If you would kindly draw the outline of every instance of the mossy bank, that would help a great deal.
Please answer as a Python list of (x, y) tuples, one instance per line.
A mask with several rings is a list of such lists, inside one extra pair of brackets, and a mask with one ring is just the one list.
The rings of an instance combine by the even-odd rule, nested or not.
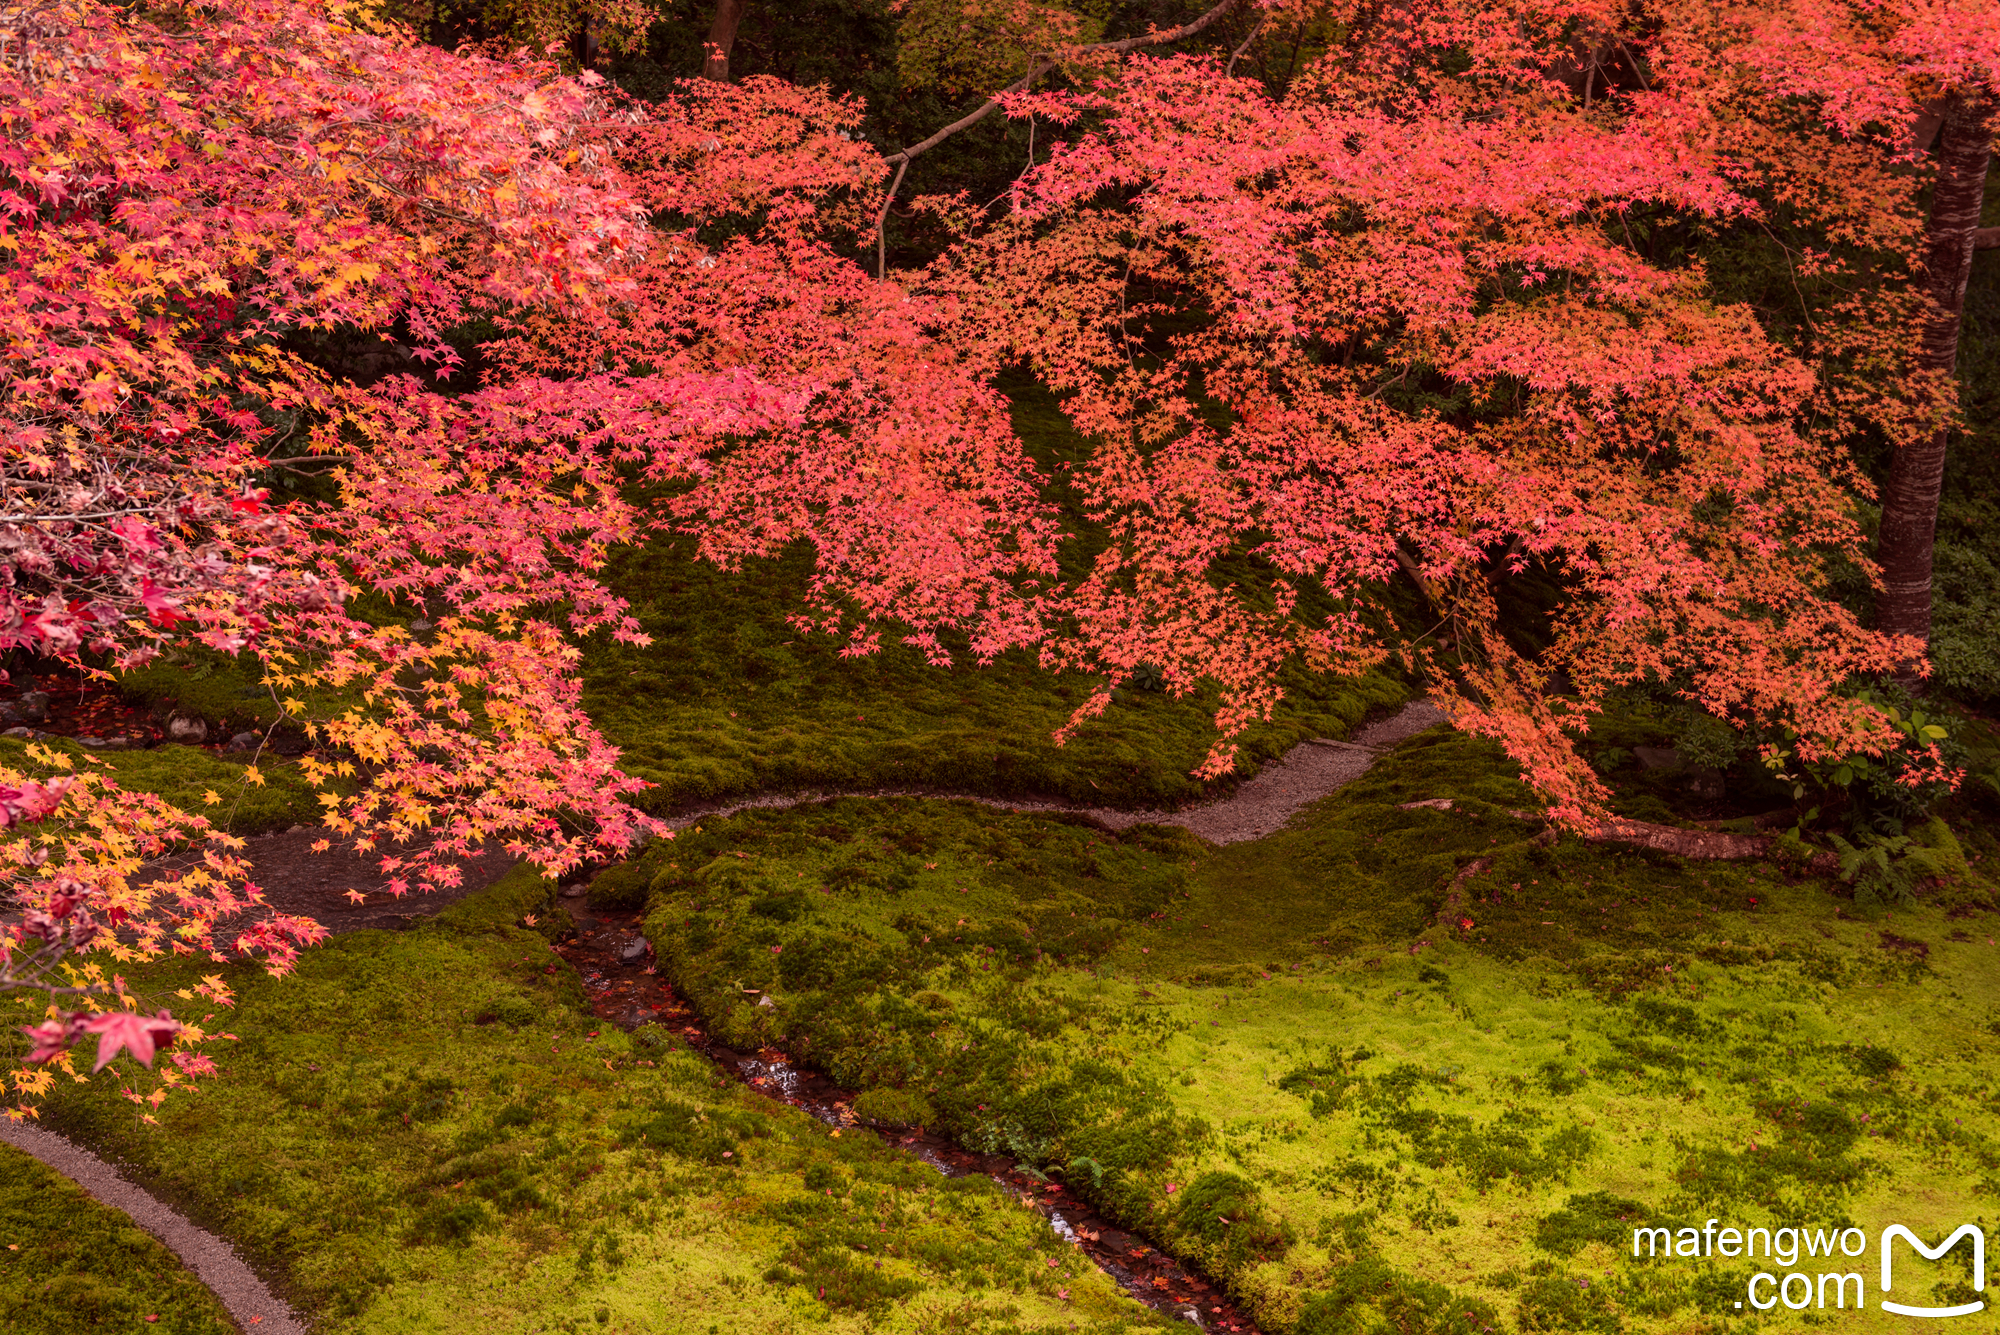
[[(705, 824), (602, 880), (603, 895), (650, 894), (649, 933), (673, 977), (731, 1042), (780, 1044), (863, 1092), (856, 1109), (946, 1130), (973, 1148), (1012, 1153), (1226, 1280), (1270, 1329), (1313, 1335), (1376, 1331), (1674, 1331), (1794, 1323), (1818, 1315), (1737, 1308), (1752, 1272), (1828, 1267), (1708, 1256), (1633, 1260), (1632, 1228), (1723, 1223), (1879, 1230), (1898, 1221), (1932, 1238), (1982, 1216), (2000, 1177), (2000, 1071), (1990, 1055), (2000, 1024), (2000, 947), (1993, 944), (1991, 885), (1975, 870), (1919, 907), (1871, 920), (1817, 882), (1792, 882), (1767, 866), (1707, 864), (1545, 837), (1512, 814), (1528, 797), (1492, 746), (1440, 731), (1416, 738), (1277, 837), (1216, 850), (1173, 828), (1107, 833), (1088, 824), (951, 803), (844, 801)], [(1970, 1277), (1957, 1252), (1935, 1265), (1907, 1257), (1898, 1292), (1958, 1294)], [(1840, 1317), (1862, 1331), (1888, 1328), (1871, 1288), (1869, 1308)], [(1402, 805), (1448, 795), (1451, 811)]]
[(175, 1255), (119, 1211), (101, 1204), (75, 1183), (16, 1148), (0, 1145), (0, 1327), (13, 1335), (78, 1335), (82, 1332), (148, 1330), (167, 1335), (233, 1335), (237, 1328), (218, 1299)]
[[(551, 952), (545, 931), (562, 920), (546, 882), (520, 871), (409, 933), (356, 932), (307, 953), (295, 976), (275, 981), (247, 968), (231, 970), (242, 997), (223, 1023), (239, 1038), (219, 1059), (221, 1077), (167, 1103), (149, 1127), (108, 1077), (65, 1089), (45, 1107), (45, 1123), (126, 1161), (138, 1181), (233, 1242), (323, 1332), (548, 1331), (647, 1332), (838, 1331), (1121, 1332), (1159, 1324), (1052, 1233), (1045, 1221), (984, 1178), (952, 1180), (862, 1134), (837, 1135), (809, 1117), (750, 1094), (655, 1026), (627, 1035), (589, 1018), (577, 976)], [(182, 970), (156, 965), (139, 981), (163, 991), (184, 982)]]

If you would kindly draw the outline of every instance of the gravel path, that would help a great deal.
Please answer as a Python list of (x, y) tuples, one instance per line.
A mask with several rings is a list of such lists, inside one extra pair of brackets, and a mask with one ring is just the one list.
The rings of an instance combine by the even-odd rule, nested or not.
[(124, 1211), (135, 1223), (162, 1241), (217, 1295), (241, 1330), (259, 1335), (305, 1335), (307, 1327), (234, 1252), (230, 1245), (122, 1177), (102, 1158), (39, 1126), (0, 1119), (0, 1138), (74, 1180), (100, 1203)]
[(1145, 823), (1181, 825), (1212, 843), (1226, 844), (1264, 837), (1282, 828), (1304, 806), (1334, 792), (1366, 771), (1380, 752), (1423, 730), (1448, 721), (1446, 713), (1427, 699), (1408, 702), (1398, 714), (1362, 729), (1351, 741), (1312, 739), (1297, 746), (1224, 797), (1175, 811), (1080, 807), (1057, 801), (1030, 799), (1003, 799), (931, 789), (812, 790), (700, 805), (668, 819), (675, 830), (750, 809), (778, 809), (845, 796), (893, 797), (900, 796), (963, 800), (1011, 811), (1039, 811), (1084, 816), (1115, 830)]
[[(1447, 719), (1428, 699), (1410, 702), (1398, 714), (1361, 730), (1352, 741), (1317, 739), (1299, 745), (1223, 798), (1174, 812), (1081, 808), (1050, 801), (994, 799), (972, 795), (922, 790), (839, 790), (765, 796), (696, 809), (669, 820), (673, 829), (755, 808), (783, 808), (839, 796), (912, 796), (969, 800), (1002, 809), (1083, 815), (1116, 830), (1142, 823), (1177, 824), (1218, 845), (1274, 834), (1304, 805), (1326, 796), (1364, 773), (1383, 749)], [(0, 1138), (72, 1178), (100, 1202), (121, 1210), (168, 1246), (215, 1292), (242, 1330), (259, 1335), (305, 1335), (307, 1327), (224, 1242), (137, 1186), (96, 1155), (41, 1127), (0, 1119)], [(492, 883), (514, 860), (496, 852), (465, 864), (465, 882), (451, 891), (391, 900), (382, 889), (383, 879), (362, 859), (347, 852), (310, 853), (320, 830), (297, 828), (250, 840), (246, 851), (274, 909), (309, 914), (336, 932), (407, 926)], [(347, 889), (364, 890), (367, 899), (357, 905), (345, 898)]]

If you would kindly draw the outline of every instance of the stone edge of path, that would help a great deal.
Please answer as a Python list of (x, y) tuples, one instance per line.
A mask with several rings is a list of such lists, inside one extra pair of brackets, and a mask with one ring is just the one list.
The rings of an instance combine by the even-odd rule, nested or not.
[(276, 1296), (224, 1240), (204, 1229), (140, 1187), (124, 1179), (110, 1163), (59, 1134), (29, 1123), (0, 1118), (0, 1140), (25, 1152), (74, 1181), (100, 1203), (123, 1212), (177, 1255), (216, 1296), (245, 1335), (307, 1335), (308, 1327), (284, 1301)]

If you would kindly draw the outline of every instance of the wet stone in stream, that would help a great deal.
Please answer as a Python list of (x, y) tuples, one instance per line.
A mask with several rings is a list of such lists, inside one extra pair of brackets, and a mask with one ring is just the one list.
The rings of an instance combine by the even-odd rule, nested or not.
[(1035, 1180), (1008, 1156), (979, 1155), (924, 1130), (894, 1132), (863, 1125), (850, 1110), (854, 1096), (817, 1073), (796, 1068), (784, 1053), (770, 1050), (742, 1054), (712, 1041), (694, 1013), (651, 965), (637, 913), (601, 914), (579, 898), (565, 904), (577, 924), (578, 932), (555, 948), (581, 975), (595, 1015), (628, 1030), (655, 1023), (681, 1035), (690, 1047), (757, 1092), (798, 1109), (835, 1128), (862, 1127), (949, 1177), (984, 1174), (1049, 1220), (1051, 1228), (1142, 1304), (1212, 1331), (1259, 1335), (1256, 1325), (1209, 1284), (1134, 1236), (1100, 1219), (1059, 1184)]

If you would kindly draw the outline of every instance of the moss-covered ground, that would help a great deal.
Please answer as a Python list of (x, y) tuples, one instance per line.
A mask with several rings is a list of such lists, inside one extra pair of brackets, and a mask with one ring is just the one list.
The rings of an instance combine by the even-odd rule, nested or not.
[[(946, 1130), (976, 1148), (1011, 1152), (1226, 1279), (1271, 1329), (1311, 1335), (1378, 1331), (1678, 1331), (1799, 1318), (1735, 1308), (1754, 1270), (1865, 1273), (1871, 1307), (1843, 1318), (1866, 1330), (1894, 1324), (1874, 1307), (1874, 1237), (1895, 1221), (1934, 1238), (1986, 1215), (2000, 1172), (1993, 1034), (2000, 1030), (2000, 946), (1993, 945), (1990, 885), (1973, 870), (1923, 906), (1868, 920), (1818, 882), (1791, 882), (1768, 867), (1704, 864), (1574, 842), (1547, 843), (1508, 812), (1527, 798), (1489, 746), (1437, 731), (1414, 740), (1277, 837), (1218, 850), (1161, 827), (1114, 835), (1077, 823), (948, 803), (842, 801), (781, 813), (754, 813), (685, 834), (605, 885), (609, 894), (651, 884), (650, 934), (677, 980), (735, 1042), (778, 1041), (867, 1092), (857, 1108)], [(1631, 1258), (1632, 1228), (1702, 1226), (1866, 1228), (1868, 1255), (1841, 1263)], [(1963, 1247), (1939, 1265), (1899, 1260), (1898, 1296), (1967, 1293)], [(1399, 805), (1447, 795), (1450, 812)]]
[[(205, 748), (168, 744), (145, 750), (101, 750), (83, 747), (66, 738), (44, 738), (35, 744), (68, 759), (68, 773), (99, 771), (124, 790), (155, 794), (182, 809), (204, 814), (218, 827), (243, 836), (318, 821), (323, 810), (312, 787), (295, 764), (270, 754), (259, 757), (256, 768), (263, 783), (245, 782), (248, 755), (222, 755)], [(62, 771), (61, 761), (50, 767), (30, 757), (27, 741), (0, 737), (0, 765), (30, 774), (54, 774)]]
[[(1633, 1227), (1867, 1228), (1871, 1248), (1837, 1269), (1872, 1278), (1878, 1229), (1899, 1221), (1926, 1235), (1981, 1217), (2000, 1177), (1992, 1035), (2000, 1030), (2000, 960), (1983, 860), (1915, 906), (1871, 918), (1823, 881), (1562, 840), (1511, 814), (1532, 802), (1493, 747), (1440, 730), (1415, 738), (1274, 837), (1219, 849), (1169, 826), (1110, 833), (1081, 821), (934, 799), (851, 799), (707, 822), (600, 878), (597, 894), (644, 905), (661, 964), (725, 1041), (777, 1044), (861, 1092), (856, 1111), (885, 1123), (918, 1123), (1033, 1167), (1225, 1282), (1274, 1333), (1721, 1330), (1822, 1318), (1739, 1309), (1753, 1265), (1739, 1257), (1632, 1259)], [(1060, 1330), (1152, 1322), (996, 1187), (944, 1184), (925, 1166), (741, 1091), (669, 1039), (597, 1031), (543, 933), (561, 920), (542, 883), (519, 875), (421, 931), (339, 938), (283, 982), (246, 974), (223, 1079), (168, 1105), (156, 1130), (102, 1079), (64, 1092), (50, 1121), (143, 1167), (149, 1184), (240, 1244), (332, 1331), (436, 1330), (467, 1311), (498, 1330)], [(1899, 1260), (1898, 1297), (1963, 1296), (1969, 1273), (1958, 1253), (1938, 1264)], [(1624, 774), (1620, 803), (1673, 798), (1660, 776)], [(1643, 718), (1599, 745), (1666, 740)], [(1994, 850), (1975, 820), (1960, 825), (1974, 859)], [(1873, 1289), (1857, 1329), (1884, 1328)]]
[[(800, 611), (813, 557), (803, 545), (730, 574), (693, 557), (693, 539), (680, 537), (620, 552), (605, 575), (655, 642), (645, 649), (619, 646), (600, 636), (585, 646), (583, 703), (635, 774), (658, 785), (644, 800), (656, 810), (775, 788), (931, 788), (996, 796), (1049, 794), (1082, 804), (1140, 807), (1194, 800), (1215, 789), (1189, 777), (1213, 741), (1214, 694), (1198, 692), (1182, 698), (1136, 685), (1120, 691), (1108, 711), (1060, 749), (1050, 739), (1101, 680), (1045, 672), (1031, 652), (1016, 651), (981, 669), (961, 652), (953, 669), (939, 669), (886, 632), (880, 654), (843, 660), (844, 640), (798, 632), (787, 619)], [(1238, 778), (1309, 737), (1339, 736), (1406, 699), (1406, 688), (1382, 675), (1343, 679), (1294, 669), (1283, 679), (1287, 696), (1274, 717), (1243, 736)], [(1008, 384), (1015, 428), (1049, 477), (1087, 449), (1049, 394), (1024, 381)], [(1081, 573), (1101, 542), (1076, 497), (1059, 483), (1049, 496), (1074, 537), (1061, 553), (1066, 575)], [(1223, 563), (1226, 576), (1254, 589), (1267, 575), (1247, 562)]]
[[(315, 951), (284, 981), (237, 968), (241, 998), (222, 1023), (237, 1037), (203, 1091), (168, 1101), (151, 1127), (109, 1078), (68, 1087), (45, 1107), (44, 1123), (121, 1157), (140, 1182), (236, 1243), (323, 1332), (606, 1332), (1127, 1331), (1159, 1324), (1067, 1248), (1040, 1217), (985, 1178), (948, 1180), (863, 1133), (838, 1134), (810, 1117), (752, 1095), (656, 1026), (629, 1035), (589, 1018), (578, 977), (551, 952), (547, 934), (563, 920), (549, 884), (521, 870), (410, 933), (355, 932)], [(145, 986), (166, 991), (187, 980), (170, 964), (144, 972)]]
[[(1274, 837), (1218, 849), (1168, 826), (1125, 830), (932, 798), (850, 799), (708, 821), (599, 878), (594, 893), (644, 910), (661, 966), (726, 1042), (779, 1045), (861, 1093), (855, 1110), (884, 1124), (922, 1124), (1055, 1179), (1229, 1286), (1274, 1335), (1715, 1332), (1832, 1321), (1880, 1331), (1874, 1238), (1897, 1221), (1935, 1240), (1956, 1223), (1986, 1221), (2000, 1178), (2000, 973), (1991, 797), (1952, 813), (1971, 862), (1915, 904), (1872, 915), (1827, 881), (1563, 840), (1510, 813), (1536, 805), (1492, 746), (1437, 731), (1412, 740)], [(656, 1030), (597, 1029), (546, 934), (562, 921), (543, 884), (519, 874), (420, 931), (340, 937), (281, 982), (244, 972), (222, 1079), (168, 1105), (152, 1129), (105, 1079), (65, 1090), (48, 1119), (142, 1167), (149, 1184), (237, 1242), (329, 1331), (1045, 1331), (1137, 1329), (1153, 1322), (995, 1187), (950, 1183), (865, 1136), (844, 1136), (738, 1088)], [(584, 644), (585, 702), (660, 810), (777, 787), (926, 788), (1136, 807), (1194, 799), (1212, 702), (1132, 688), (1065, 749), (1048, 738), (1095, 683), (1043, 673), (1027, 655), (940, 671), (901, 646), (858, 661), (789, 627), (807, 571), (800, 551), (723, 574), (665, 540), (621, 555), (609, 574), (656, 640), (648, 650)], [(1681, 774), (1638, 768), (1635, 750), (1676, 740), (1671, 713), (1632, 709), (1600, 722), (1589, 745), (1623, 815), (1659, 821), (1756, 813), (1790, 800), (1740, 765), (1722, 809), (1697, 811)], [(1300, 677), (1276, 717), (1245, 738), (1244, 773), (1305, 737), (1338, 736), (1406, 697), (1399, 682)], [(1633, 1228), (1699, 1228), (1866, 1228), (1864, 1256), (1761, 1258), (1631, 1256)], [(313, 808), (304, 792), (219, 788), (228, 760), (165, 751), (99, 757), (126, 782), (200, 805), (210, 787), (243, 803), (232, 825), (282, 824)], [(1740, 1308), (1750, 1274), (1837, 1271), (1869, 1279), (1865, 1312)], [(262, 708), (240, 663), (128, 682), (135, 693), (197, 711)], [(1964, 1247), (1938, 1264), (1898, 1257), (1896, 1298), (1922, 1305), (1968, 1297)], [(1021, 392), (1016, 423), (1047, 463), (1076, 448), (1047, 403)], [(145, 981), (169, 990), (184, 976), (161, 965)]]
[(158, 1331), (165, 1335), (230, 1335), (236, 1328), (215, 1296), (173, 1254), (119, 1211), (100, 1204), (72, 1181), (12, 1146), (0, 1146), (0, 1327), (13, 1335), (80, 1335), (84, 1332)]
[[(613, 581), (655, 643), (646, 649), (593, 642), (583, 664), (584, 706), (617, 746), (629, 771), (657, 785), (640, 802), (656, 810), (776, 788), (931, 788), (996, 796), (1049, 795), (1080, 803), (1139, 807), (1197, 799), (1210, 789), (1190, 776), (1213, 740), (1214, 699), (1137, 689), (1121, 690), (1112, 706), (1064, 748), (1051, 736), (1089, 696), (1098, 679), (1046, 673), (1025, 650), (1008, 654), (989, 667), (933, 668), (917, 650), (894, 643), (867, 659), (841, 659), (839, 641), (796, 633), (786, 622), (809, 570), (810, 553), (794, 551), (732, 576), (693, 559), (683, 538), (622, 555)], [(1306, 738), (1344, 735), (1369, 715), (1402, 702), (1407, 692), (1385, 676), (1343, 681), (1299, 672), (1287, 679), (1288, 696), (1272, 719), (1244, 737), (1239, 778)]]

